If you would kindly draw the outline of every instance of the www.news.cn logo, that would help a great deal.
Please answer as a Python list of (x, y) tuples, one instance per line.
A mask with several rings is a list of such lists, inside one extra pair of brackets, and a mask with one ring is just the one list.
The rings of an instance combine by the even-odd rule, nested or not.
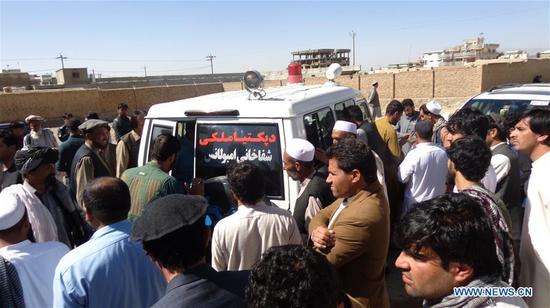
[(509, 287), (456, 287), (452, 289), (455, 296), (466, 297), (533, 297), (533, 291), (532, 287), (521, 287), (517, 288)]

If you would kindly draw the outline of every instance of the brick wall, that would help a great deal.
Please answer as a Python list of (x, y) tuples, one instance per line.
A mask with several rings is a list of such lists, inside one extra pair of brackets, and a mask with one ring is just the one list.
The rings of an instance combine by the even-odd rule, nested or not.
[(221, 83), (215, 84), (207, 84), (151, 87), (146, 88), (104, 89), (75, 89), (28, 91), (16, 93), (8, 93), (0, 94), (0, 122), (5, 122), (24, 119), (28, 114), (38, 114), (50, 119), (58, 119), (65, 111), (81, 116), (91, 111), (110, 116), (115, 112), (117, 105), (121, 102), (127, 102), (131, 109), (147, 109), (153, 104), (225, 91)]

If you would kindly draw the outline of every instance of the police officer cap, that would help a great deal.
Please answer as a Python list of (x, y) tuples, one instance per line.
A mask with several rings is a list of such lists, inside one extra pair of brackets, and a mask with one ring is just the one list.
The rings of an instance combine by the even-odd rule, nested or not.
[(148, 241), (158, 239), (166, 235), (183, 227), (192, 225), (204, 216), (207, 210), (208, 204), (205, 198), (200, 196), (196, 196), (179, 194), (172, 194), (154, 200), (148, 204), (142, 214), (134, 223), (132, 229), (132, 239), (137, 240)]
[(80, 130), (85, 131), (93, 130), (94, 128), (101, 127), (105, 127), (109, 128), (109, 126), (108, 122), (102, 120), (96, 119), (90, 119), (86, 121), (79, 126), (78, 127)]

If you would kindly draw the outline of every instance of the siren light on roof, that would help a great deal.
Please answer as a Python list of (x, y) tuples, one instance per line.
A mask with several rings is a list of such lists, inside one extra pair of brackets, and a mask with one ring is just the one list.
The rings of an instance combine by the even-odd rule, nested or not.
[(336, 63), (332, 63), (327, 69), (326, 74), (327, 79), (329, 79), (329, 81), (335, 81), (333, 80), (342, 74), (342, 68), (340, 64)]
[(290, 63), (288, 66), (288, 84), (302, 83), (304, 82), (302, 76), (302, 69), (301, 64), (297, 63)]

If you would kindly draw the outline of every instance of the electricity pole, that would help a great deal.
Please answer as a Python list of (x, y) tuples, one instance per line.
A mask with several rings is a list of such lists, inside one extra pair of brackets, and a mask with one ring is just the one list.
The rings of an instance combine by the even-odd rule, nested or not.
[(60, 53), (58, 57), (56, 57), (56, 59), (60, 59), (61, 61), (62, 69), (64, 69), (64, 60), (69, 58), (65, 57), (62, 57), (64, 56)]
[(355, 51), (355, 41), (356, 33), (353, 31), (352, 30), (349, 34), (352, 38), (352, 44), (353, 58), (353, 62), (352, 63), (354, 67), (355, 65), (356, 56)]
[(144, 74), (146, 78), (147, 76), (147, 70), (145, 69), (147, 69), (145, 65), (143, 68), (144, 70)]
[(211, 73), (212, 75), (214, 74), (213, 67), (213, 59), (216, 57), (214, 56), (210, 54), (211, 55), (206, 56), (206, 60), (210, 62), (211, 69)]

